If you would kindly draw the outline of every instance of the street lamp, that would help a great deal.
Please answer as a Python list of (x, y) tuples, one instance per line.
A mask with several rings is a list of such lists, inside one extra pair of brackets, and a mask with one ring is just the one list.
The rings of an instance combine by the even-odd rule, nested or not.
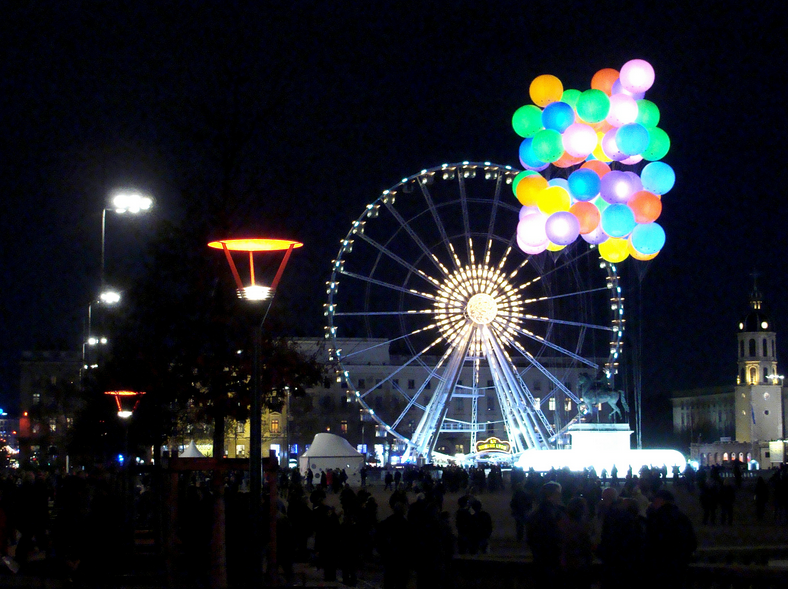
[(105, 266), (106, 232), (106, 215), (108, 211), (114, 211), (115, 213), (122, 214), (126, 213), (135, 214), (148, 211), (153, 205), (153, 199), (135, 190), (119, 190), (114, 192), (111, 201), (112, 206), (103, 208), (102, 213), (101, 255), (101, 272), (100, 279), (101, 293), (103, 296), (105, 289)]
[[(252, 393), (250, 412), (250, 518), (252, 522), (252, 587), (258, 587), (262, 582), (262, 548), (260, 524), (261, 520), (262, 472), (262, 396), (260, 379), (261, 331), (274, 297), (279, 282), (293, 250), (304, 246), (300, 242), (278, 239), (251, 238), (253, 239), (233, 239), (213, 241), (207, 245), (213, 249), (223, 249), (235, 281), (238, 297), (252, 302), (266, 304), (260, 322), (253, 325), (254, 356), (253, 360)], [(254, 252), (286, 251), (270, 287), (256, 284), (254, 262)], [(232, 252), (248, 253), (249, 271), (249, 284), (245, 287), (232, 256)], [(275, 517), (272, 517), (269, 568), (273, 574), (276, 556), (275, 535)], [(276, 507), (276, 497), (272, 492), (269, 497), (273, 514)]]

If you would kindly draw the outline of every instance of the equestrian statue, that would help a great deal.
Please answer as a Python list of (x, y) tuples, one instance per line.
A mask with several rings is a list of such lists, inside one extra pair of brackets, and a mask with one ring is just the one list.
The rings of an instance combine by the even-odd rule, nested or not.
[(615, 422), (619, 418), (623, 420), (623, 415), (618, 406), (619, 400), (625, 412), (628, 416), (629, 410), (624, 391), (618, 390), (614, 390), (608, 386), (603, 379), (593, 379), (588, 373), (583, 373), (578, 376), (578, 396), (582, 402), (579, 408), (581, 412), (587, 415), (592, 411), (593, 407), (600, 404), (607, 403), (612, 409), (608, 417)]

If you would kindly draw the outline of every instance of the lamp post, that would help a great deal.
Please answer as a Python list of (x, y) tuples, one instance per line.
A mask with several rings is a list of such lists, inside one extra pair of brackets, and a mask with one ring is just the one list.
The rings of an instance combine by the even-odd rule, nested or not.
[(117, 414), (120, 419), (124, 429), (123, 479), (124, 516), (124, 522), (126, 526), (126, 539), (128, 543), (127, 548), (130, 548), (131, 544), (133, 519), (132, 514), (133, 508), (132, 485), (132, 462), (129, 449), (129, 429), (131, 417), (139, 405), (142, 396), (147, 394), (143, 391), (116, 390), (104, 392), (106, 396), (114, 396), (117, 408)]
[[(262, 413), (261, 368), (260, 364), (262, 328), (273, 300), (279, 282), (293, 250), (304, 245), (295, 241), (276, 239), (253, 238), (251, 239), (232, 239), (209, 242), (208, 247), (223, 250), (236, 283), (238, 296), (251, 302), (265, 304), (260, 322), (253, 325), (253, 340), (254, 350), (250, 415), (250, 517), (252, 524), (252, 544), (251, 548), (252, 562), (252, 587), (259, 587), (263, 580), (262, 561), (261, 505), (262, 487)], [(270, 286), (258, 285), (255, 279), (254, 252), (286, 251)], [(243, 252), (248, 254), (250, 282), (248, 286), (244, 286), (231, 252)], [(272, 517), (269, 557), (269, 569), (272, 575), (275, 571), (276, 555), (276, 520)]]
[(152, 198), (134, 190), (119, 190), (114, 193), (111, 200), (112, 206), (103, 208), (102, 213), (101, 244), (101, 262), (100, 285), (101, 290), (100, 297), (104, 295), (105, 287), (106, 230), (106, 217), (108, 211), (113, 211), (118, 214), (130, 213), (135, 214), (146, 212), (152, 207), (153, 203)]

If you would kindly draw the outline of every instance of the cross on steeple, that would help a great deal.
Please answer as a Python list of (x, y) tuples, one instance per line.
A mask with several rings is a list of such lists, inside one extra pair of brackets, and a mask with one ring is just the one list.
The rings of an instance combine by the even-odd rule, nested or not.
[(762, 296), (758, 289), (757, 284), (757, 278), (762, 274), (755, 269), (749, 274), (753, 279), (753, 289), (750, 296), (750, 304), (751, 308), (757, 310), (761, 308), (762, 300)]

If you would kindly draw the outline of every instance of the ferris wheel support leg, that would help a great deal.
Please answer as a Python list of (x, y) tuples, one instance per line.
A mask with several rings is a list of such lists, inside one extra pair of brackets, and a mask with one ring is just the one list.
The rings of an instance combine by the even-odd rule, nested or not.
[(530, 443), (528, 447), (540, 449), (548, 449), (545, 434), (541, 430), (534, 414), (534, 408), (525, 405), (525, 394), (521, 391), (518, 379), (515, 376), (515, 372), (499, 343), (494, 337), (489, 336), (485, 338), (490, 350), (488, 361), (494, 360), (509, 389), (513, 394), (513, 406), (520, 408), (525, 408), (525, 412), (520, 412), (523, 417), (524, 431), (528, 433), (527, 439)]
[(443, 420), (445, 416), (449, 399), (459, 379), (468, 350), (471, 338), (472, 329), (466, 328), (450, 356), (441, 383), (429, 403), (426, 410), (417, 427), (412, 438), (413, 446), (408, 448), (407, 457), (414, 453), (428, 460), (436, 443)]

